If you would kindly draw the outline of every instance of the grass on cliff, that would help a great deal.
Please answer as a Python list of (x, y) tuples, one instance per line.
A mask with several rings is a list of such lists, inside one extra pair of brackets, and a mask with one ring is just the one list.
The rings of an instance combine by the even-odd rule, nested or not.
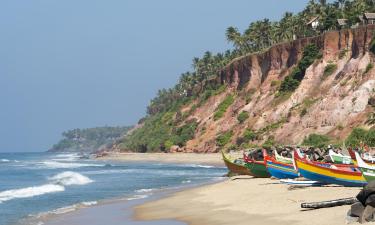
[(315, 134), (311, 134), (303, 140), (302, 145), (307, 146), (317, 147), (321, 148), (326, 146), (330, 143), (330, 139), (329, 137), (325, 135)]
[(230, 142), (233, 135), (233, 131), (228, 131), (226, 132), (221, 134), (216, 137), (216, 142), (217, 146), (222, 147), (223, 147), (229, 143)]
[(337, 68), (337, 65), (332, 63), (331, 63), (329, 64), (325, 67), (325, 68), (322, 79), (324, 80), (325, 79), (329, 76), (333, 74), (333, 72), (335, 72)]
[(345, 142), (347, 146), (354, 147), (358, 147), (364, 144), (370, 147), (375, 147), (375, 129), (373, 129), (367, 130), (363, 128), (354, 128), (351, 133), (348, 137)]
[(234, 98), (233, 95), (228, 95), (224, 100), (224, 101), (220, 103), (216, 110), (214, 114), (214, 120), (216, 121), (224, 116), (225, 113), (230, 105), (234, 102)]
[(241, 124), (249, 118), (249, 113), (245, 111), (242, 111), (237, 117), (237, 119), (239, 122)]

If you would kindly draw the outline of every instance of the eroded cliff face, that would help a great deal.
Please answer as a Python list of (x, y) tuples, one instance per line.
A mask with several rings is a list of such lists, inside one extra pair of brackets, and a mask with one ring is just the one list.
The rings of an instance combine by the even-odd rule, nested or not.
[[(236, 143), (237, 138), (242, 136), (246, 128), (255, 131), (263, 130), (254, 144), (260, 144), (272, 136), (278, 144), (299, 144), (308, 134), (315, 133), (328, 135), (335, 139), (341, 139), (346, 137), (353, 127), (363, 125), (372, 109), (368, 103), (369, 99), (375, 95), (375, 70), (369, 66), (375, 59), (368, 49), (375, 30), (375, 26), (366, 26), (355, 29), (328, 32), (321, 36), (296, 40), (292, 42), (279, 44), (262, 53), (245, 56), (235, 60), (222, 71), (217, 82), (229, 85), (225, 92), (210, 98), (201, 106), (196, 109), (186, 120), (196, 119), (199, 124), (194, 138), (187, 142), (186, 147), (176, 150), (188, 152), (217, 152), (216, 137), (220, 134), (230, 130), (234, 131), (230, 143)], [(323, 56), (307, 69), (304, 78), (297, 89), (286, 99), (281, 100), (275, 97), (279, 84), (291, 71), (301, 58), (304, 47), (311, 43), (316, 44), (322, 51)], [(215, 122), (213, 115), (217, 107), (229, 94), (235, 95), (235, 101), (227, 110), (224, 116)], [(250, 117), (244, 122), (240, 124), (236, 117), (243, 111), (249, 112)], [(331, 75), (324, 75), (324, 70), (328, 64), (334, 64), (337, 68)], [(190, 110), (195, 102), (183, 107), (182, 112)]]

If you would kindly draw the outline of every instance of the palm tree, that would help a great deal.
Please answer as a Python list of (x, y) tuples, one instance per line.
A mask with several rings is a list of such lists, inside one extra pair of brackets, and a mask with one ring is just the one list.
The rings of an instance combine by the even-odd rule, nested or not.
[(226, 37), (228, 41), (228, 42), (232, 42), (235, 48), (240, 49), (241, 49), (242, 45), (241, 40), (241, 34), (238, 30), (237, 28), (231, 26), (227, 28), (226, 33)]

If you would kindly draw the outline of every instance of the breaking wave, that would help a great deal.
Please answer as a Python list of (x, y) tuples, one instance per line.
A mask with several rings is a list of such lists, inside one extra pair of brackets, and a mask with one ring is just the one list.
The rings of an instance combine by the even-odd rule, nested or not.
[(61, 192), (65, 191), (65, 186), (76, 185), (84, 185), (94, 182), (91, 179), (78, 173), (74, 172), (66, 171), (68, 172), (63, 172), (49, 178), (52, 183), (47, 184), (43, 185), (17, 189), (13, 189), (0, 192), (0, 203), (2, 203), (13, 199), (24, 198), (28, 198), (42, 195), (57, 192)]
[(65, 187), (60, 185), (52, 184), (47, 184), (45, 185), (37, 186), (24, 188), (18, 189), (14, 189), (1, 192), (0, 193), (0, 203), (14, 199), (19, 198), (27, 198), (42, 195), (49, 193), (57, 192), (61, 192), (65, 190)]
[(10, 160), (6, 159), (0, 159), (0, 162), (10, 162)]
[(64, 185), (62, 186), (79, 185), (83, 185), (88, 184), (94, 182), (91, 179), (76, 172), (67, 171), (58, 174), (54, 176), (49, 178), (49, 180), (53, 182), (55, 184)]

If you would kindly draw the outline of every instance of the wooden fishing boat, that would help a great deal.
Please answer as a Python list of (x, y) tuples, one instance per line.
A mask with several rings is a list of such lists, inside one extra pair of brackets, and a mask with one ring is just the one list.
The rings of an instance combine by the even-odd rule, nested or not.
[(369, 182), (375, 180), (375, 166), (369, 164), (364, 161), (358, 152), (354, 151), (353, 151), (355, 155), (357, 164), (359, 168), (362, 172), (363, 176), (367, 182)]
[(234, 174), (243, 175), (252, 175), (249, 170), (246, 166), (243, 160), (244, 159), (240, 159), (234, 160), (232, 159), (222, 151), (222, 157), (225, 164), (229, 171)]
[(299, 177), (298, 173), (295, 169), (293, 165), (294, 164), (288, 164), (281, 162), (278, 161), (273, 157), (267, 154), (266, 150), (263, 150), (263, 154), (265, 163), (266, 163), (266, 167), (271, 176), (272, 176), (279, 179), (293, 179)]
[(277, 151), (275, 149), (274, 153), (276, 160), (279, 162), (287, 164), (293, 164), (293, 159), (291, 158), (286, 157), (279, 155)]
[(339, 164), (323, 163), (309, 160), (302, 156), (299, 150), (294, 150), (294, 156), (295, 164), (300, 175), (310, 180), (318, 181), (325, 184), (334, 184), (346, 186), (363, 186), (367, 183), (358, 167), (352, 166), (354, 165)]
[(340, 164), (353, 164), (352, 160), (350, 156), (348, 156), (338, 153), (334, 152), (331, 148), (329, 151), (329, 155), (333, 163)]
[[(375, 158), (374, 158), (368, 154), (365, 154), (361, 155), (358, 153), (363, 161), (368, 164), (374, 166), (375, 166)], [(356, 151), (352, 150), (354, 149), (348, 148), (348, 151), (350, 156), (352, 160), (355, 165), (357, 164), (355, 153)]]
[(265, 163), (264, 158), (261, 160), (256, 160), (251, 157), (244, 154), (244, 159), (246, 167), (248, 168), (250, 172), (254, 177), (263, 178), (267, 178), (271, 176), (268, 171)]

